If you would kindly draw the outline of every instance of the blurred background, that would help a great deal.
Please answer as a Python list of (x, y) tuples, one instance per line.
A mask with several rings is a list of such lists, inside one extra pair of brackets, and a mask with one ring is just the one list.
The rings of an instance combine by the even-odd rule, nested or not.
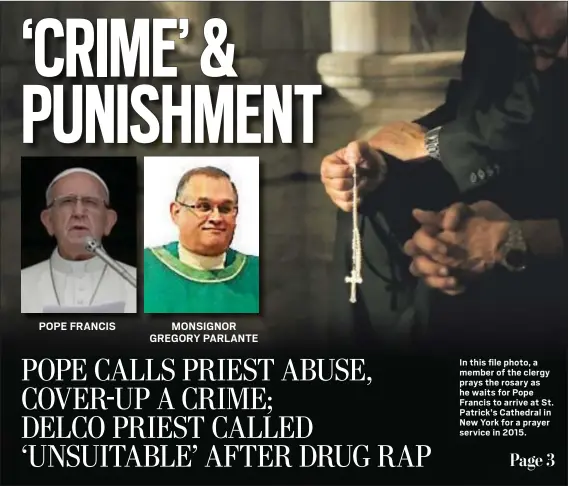
[[(327, 198), (320, 183), (319, 168), (323, 156), (393, 120), (412, 120), (441, 104), (449, 79), (459, 75), (471, 2), (125, 2), (0, 2), (0, 92), (1, 308), (19, 312), (20, 234), (21, 211), (20, 156), (61, 155), (73, 156), (132, 155), (139, 157), (139, 211), (143, 211), (142, 156), (260, 156), (261, 163), (261, 246), (263, 289), (263, 323), (281, 334), (319, 335), (325, 325), (328, 268), (331, 262), (336, 211)], [(238, 82), (246, 84), (323, 84), (325, 94), (316, 104), (315, 144), (227, 145), (154, 145), (148, 146), (61, 145), (53, 138), (48, 125), (34, 146), (22, 146), (22, 84), (74, 84), (81, 80), (39, 79), (34, 69), (32, 44), (22, 39), (22, 22), (30, 17), (37, 21), (42, 18), (141, 18), (188, 17), (195, 27), (186, 39), (176, 39), (180, 44), (172, 62), (179, 67), (179, 84), (212, 84), (201, 72), (199, 58), (204, 47), (203, 25), (210, 17), (222, 17), (230, 28), (230, 42), (236, 44)], [(101, 80), (97, 83), (162, 84), (162, 80)], [(141, 215), (138, 230), (141, 251), (143, 232)], [(297, 132), (303, 127), (297, 118)]]

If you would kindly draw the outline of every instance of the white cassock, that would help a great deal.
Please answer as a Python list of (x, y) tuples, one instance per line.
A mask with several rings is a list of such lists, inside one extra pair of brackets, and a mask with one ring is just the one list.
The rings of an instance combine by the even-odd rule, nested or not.
[[(126, 281), (101, 259), (95, 256), (87, 260), (73, 261), (63, 259), (56, 248), (49, 259), (22, 270), (21, 275), (21, 313), (57, 313), (59, 306), (60, 312), (99, 313), (136, 313), (137, 307), (137, 300), (136, 289)], [(136, 268), (117, 261), (129, 273), (136, 279)]]

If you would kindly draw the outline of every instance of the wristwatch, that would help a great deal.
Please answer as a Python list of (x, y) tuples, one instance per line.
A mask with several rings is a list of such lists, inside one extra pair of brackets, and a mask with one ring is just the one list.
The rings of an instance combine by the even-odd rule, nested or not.
[(443, 126), (439, 126), (428, 131), (425, 135), (425, 148), (430, 157), (440, 161), (441, 159), (440, 155), (439, 140), (439, 133)]
[(527, 266), (529, 253), (527, 244), (523, 235), (522, 229), (520, 224), (514, 221), (510, 225), (506, 238), (506, 239), (500, 248), (501, 259), (500, 264), (510, 271), (515, 272), (519, 272), (525, 270)]

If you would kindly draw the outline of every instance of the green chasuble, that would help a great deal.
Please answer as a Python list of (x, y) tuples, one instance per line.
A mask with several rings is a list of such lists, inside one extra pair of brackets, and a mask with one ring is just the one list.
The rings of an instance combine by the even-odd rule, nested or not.
[(228, 248), (224, 268), (216, 270), (199, 270), (182, 263), (179, 258), (177, 241), (161, 247), (144, 249), (144, 313), (193, 313), (197, 314), (218, 313), (259, 313), (259, 257), (244, 254)]

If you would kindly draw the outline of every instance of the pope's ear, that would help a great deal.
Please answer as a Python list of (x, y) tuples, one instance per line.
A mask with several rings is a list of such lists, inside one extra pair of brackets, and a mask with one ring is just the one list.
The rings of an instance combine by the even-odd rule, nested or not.
[(54, 234), (53, 224), (51, 216), (51, 212), (49, 209), (45, 209), (41, 212), (40, 217), (40, 219), (43, 225), (50, 236), (53, 236)]
[(104, 229), (104, 235), (107, 236), (110, 234), (117, 221), (118, 217), (117, 212), (111, 209), (107, 209), (106, 219), (106, 223)]

